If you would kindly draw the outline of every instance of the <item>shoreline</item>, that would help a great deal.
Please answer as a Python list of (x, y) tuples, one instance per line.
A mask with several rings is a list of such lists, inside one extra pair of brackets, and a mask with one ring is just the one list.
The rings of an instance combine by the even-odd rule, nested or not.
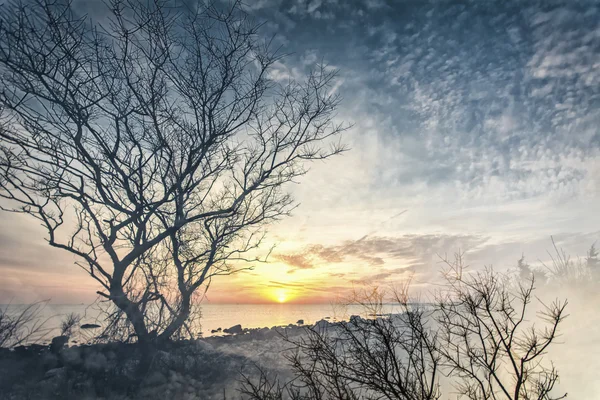
[[(55, 337), (50, 345), (35, 344), (0, 349), (0, 393), (5, 393), (8, 399), (34, 398), (39, 399), (60, 399), (64, 398), (147, 399), (181, 398), (200, 399), (223, 399), (223, 392), (227, 393), (228, 398), (235, 398), (239, 385), (240, 373), (252, 374), (257, 365), (281, 375), (286, 373), (282, 355), (290, 348), (283, 336), (292, 337), (301, 335), (304, 330), (316, 325), (275, 326), (271, 328), (241, 329), (241, 333), (235, 333), (196, 339), (186, 339), (169, 342), (155, 353), (146, 373), (140, 377), (138, 371), (143, 355), (137, 343), (110, 342), (104, 343), (68, 345)], [(334, 325), (322, 319), (317, 325)]]

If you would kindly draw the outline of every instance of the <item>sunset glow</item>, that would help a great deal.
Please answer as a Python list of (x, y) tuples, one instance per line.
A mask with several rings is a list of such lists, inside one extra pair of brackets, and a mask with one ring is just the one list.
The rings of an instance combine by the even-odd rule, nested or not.
[(16, 0), (0, 7), (0, 400), (84, 398), (89, 399), (237, 399), (241, 400), (484, 399), (600, 399), (600, 68), (600, 0), (410, 0), (176, 0)]
[(284, 290), (280, 290), (278, 294), (278, 295), (277, 299), (279, 303), (282, 303), (286, 302), (287, 299), (286, 294)]
[(283, 289), (275, 289), (269, 296), (271, 300), (280, 303), (284, 303), (288, 301), (289, 300), (289, 296), (287, 290)]
[[(598, 125), (596, 52), (582, 58), (578, 53), (597, 30), (595, 20), (575, 6), (565, 6), (567, 11), (536, 6), (517, 18), (525, 23), (508, 31), (516, 8), (502, 6), (503, 2), (480, 2), (491, 10), (481, 15), (478, 9), (463, 10), (446, 2), (408, 2), (415, 7), (356, 7), (347, 2), (312, 2), (312, 7), (280, 6), (274, 1), (257, 1), (248, 10), (255, 18), (278, 22), (264, 27), (265, 38), (276, 33), (274, 45), (290, 56), (275, 63), (269, 76), (275, 84), (304, 79), (320, 61), (340, 69), (333, 89), (343, 97), (335, 122), (353, 123), (341, 140), (350, 150), (345, 155), (305, 165), (310, 171), (295, 184), (284, 187), (299, 205), (289, 217), (269, 226), (263, 245), (247, 258), (268, 256), (268, 262), (236, 265), (244, 272), (214, 278), (205, 300), (214, 303), (328, 303), (360, 285), (395, 286), (412, 276), (415, 288), (426, 287), (439, 278), (440, 256), (464, 250), (471, 266), (492, 264), (502, 270), (514, 267), (523, 254), (533, 263), (549, 262), (550, 237), (570, 254), (584, 254), (592, 243), (599, 241), (600, 151), (597, 130)], [(0, 303), (36, 301), (49, 298), (54, 303), (89, 304), (102, 288), (73, 262), (79, 261), (69, 253), (47, 246), (47, 233), (37, 220), (25, 215), (3, 213), (0, 237)], [(472, 27), (455, 22), (459, 15), (475, 23)], [(565, 77), (581, 83), (573, 88)], [(499, 15), (488, 22), (486, 15)]]

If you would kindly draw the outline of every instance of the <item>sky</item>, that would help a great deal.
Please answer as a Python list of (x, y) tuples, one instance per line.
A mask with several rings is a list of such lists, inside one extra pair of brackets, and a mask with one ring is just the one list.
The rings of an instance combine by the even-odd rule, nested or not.
[[(340, 70), (334, 86), (343, 99), (336, 118), (354, 124), (342, 137), (350, 150), (339, 157), (313, 164), (298, 185), (288, 187), (299, 205), (292, 216), (270, 227), (265, 249), (276, 244), (268, 262), (255, 265), (254, 270), (214, 279), (204, 301), (235, 303), (289, 302), (308, 303), (331, 302), (356, 287), (397, 285), (411, 276), (415, 290), (430, 288), (440, 276), (441, 257), (463, 250), (472, 269), (491, 265), (502, 272), (514, 268), (522, 254), (534, 266), (548, 259), (553, 237), (557, 245), (573, 256), (583, 256), (591, 245), (600, 241), (600, 3), (589, 1), (439, 1), (247, 0), (246, 10), (264, 24), (261, 34), (275, 37), (274, 42), (287, 56), (275, 65), (269, 77), (275, 81), (300, 80), (320, 61)], [(96, 287), (70, 256), (45, 244), (43, 230), (27, 216), (0, 213), (0, 301), (26, 302), (50, 298), (53, 303), (92, 302)], [(86, 4), (92, 17), (100, 8)]]

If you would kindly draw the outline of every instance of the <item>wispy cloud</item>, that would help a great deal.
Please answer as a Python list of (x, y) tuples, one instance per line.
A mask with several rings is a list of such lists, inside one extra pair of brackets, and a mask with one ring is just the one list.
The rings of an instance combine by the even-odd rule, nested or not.
[[(464, 235), (429, 235), (405, 235), (393, 237), (364, 236), (357, 240), (347, 240), (335, 245), (309, 244), (299, 251), (292, 254), (278, 254), (274, 257), (288, 266), (288, 273), (319, 267), (324, 270), (329, 267), (333, 267), (335, 272), (329, 271), (329, 276), (347, 279), (352, 282), (365, 280), (372, 281), (381, 279), (410, 270), (419, 274), (428, 273), (438, 260), (436, 255), (458, 250), (469, 251), (477, 248), (486, 243), (488, 239), (484, 237)], [(361, 272), (350, 277), (348, 273), (357, 272)], [(368, 272), (365, 276), (364, 270)]]
[[(389, 281), (402, 270), (416, 271), (423, 280), (434, 279), (438, 253), (468, 250), (474, 265), (491, 264), (507, 269), (523, 252), (533, 260), (545, 257), (551, 234), (575, 255), (599, 238), (600, 168), (600, 73), (600, 11), (594, 3), (582, 8), (579, 2), (565, 2), (560, 8), (547, 2), (532, 2), (523, 8), (521, 0), (472, 2), (467, 6), (453, 2), (404, 2), (321, 0), (264, 0), (247, 2), (247, 9), (259, 19), (266, 19), (265, 36), (277, 33), (274, 44), (290, 55), (274, 66), (270, 78), (279, 82), (304, 78), (311, 67), (322, 61), (340, 68), (337, 90), (344, 98), (337, 118), (356, 124), (343, 138), (352, 151), (325, 163), (315, 163), (300, 184), (288, 188), (300, 204), (293, 217), (271, 227), (271, 241), (281, 243), (273, 259), (285, 267), (259, 266), (249, 276), (255, 286), (298, 279), (304, 290), (343, 286), (352, 280)], [(8, 279), (20, 279), (25, 273), (43, 270), (73, 272), (72, 260), (49, 249), (34, 222), (22, 222), (2, 213), (3, 231), (0, 240), (0, 267)], [(243, 287), (243, 279), (229, 276), (227, 282)]]

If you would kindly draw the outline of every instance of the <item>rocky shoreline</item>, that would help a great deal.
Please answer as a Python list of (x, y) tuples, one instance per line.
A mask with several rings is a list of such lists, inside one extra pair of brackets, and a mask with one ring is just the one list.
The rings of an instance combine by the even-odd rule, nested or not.
[(0, 349), (0, 392), (6, 394), (7, 399), (22, 399), (26, 398), (47, 399), (78, 398), (94, 399), (99, 398), (114, 399), (161, 398), (175, 396), (185, 399), (223, 399), (224, 393), (227, 398), (239, 398), (236, 389), (240, 372), (259, 364), (285, 374), (285, 364), (280, 356), (286, 347), (285, 337), (301, 335), (307, 327), (325, 327), (333, 324), (324, 319), (310, 326), (299, 320), (297, 324), (259, 328), (244, 328), (239, 324), (222, 330), (215, 335), (203, 339), (175, 341), (158, 350), (146, 374), (142, 378), (136, 374), (141, 356), (139, 347), (135, 344), (117, 342), (69, 345), (69, 337), (56, 336), (49, 345), (33, 344), (12, 349)]

